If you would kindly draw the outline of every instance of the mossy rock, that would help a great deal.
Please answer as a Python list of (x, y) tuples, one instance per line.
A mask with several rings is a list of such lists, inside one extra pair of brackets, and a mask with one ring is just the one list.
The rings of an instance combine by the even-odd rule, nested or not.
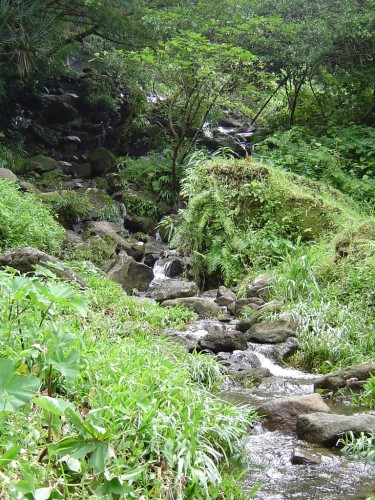
[(41, 155), (37, 155), (24, 160), (20, 170), (21, 170), (21, 173), (26, 173), (34, 171), (39, 173), (43, 173), (54, 170), (58, 170), (59, 166), (57, 162), (53, 158)]
[(88, 155), (88, 159), (91, 164), (93, 171), (93, 173), (97, 175), (101, 175), (107, 171), (115, 167), (116, 165), (116, 158), (111, 152), (104, 148), (99, 147)]
[(193, 255), (193, 268), (196, 280), (203, 286), (217, 277), (228, 285), (237, 283), (246, 268), (254, 267), (263, 268), (280, 260), (280, 256), (288, 244), (328, 241), (336, 234), (365, 219), (356, 209), (352, 200), (322, 183), (311, 181), (303, 177), (248, 160), (217, 159), (190, 170), (184, 182), (183, 189), (188, 198), (187, 208), (182, 212), (180, 224), (172, 243), (184, 252)]

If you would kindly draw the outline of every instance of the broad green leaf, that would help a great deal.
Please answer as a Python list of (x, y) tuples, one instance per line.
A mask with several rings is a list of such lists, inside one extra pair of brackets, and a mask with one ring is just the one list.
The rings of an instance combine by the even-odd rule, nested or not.
[(21, 446), (14, 446), (9, 449), (2, 455), (0, 455), (0, 468), (3, 468), (13, 460), (15, 459), (19, 452), (21, 448)]
[(99, 472), (104, 472), (105, 462), (108, 452), (108, 445), (107, 443), (99, 442), (96, 446), (95, 450), (91, 456), (88, 463), (92, 467), (94, 471)]
[(38, 378), (31, 376), (21, 376), (16, 373), (14, 367), (14, 363), (10, 360), (5, 359), (0, 361), (0, 411), (7, 411), (12, 412), (16, 411), (24, 404), (30, 401), (30, 400), (35, 393), (39, 386), (40, 382)]
[(74, 405), (64, 400), (47, 396), (40, 397), (33, 397), (33, 403), (45, 410), (55, 415), (63, 416), (65, 412), (68, 407), (74, 409)]
[(76, 379), (78, 375), (80, 370), (79, 359), (80, 358), (78, 350), (73, 350), (68, 353), (62, 349), (58, 346), (54, 355), (48, 356), (47, 359), (50, 364), (65, 377), (68, 382), (72, 382)]
[(116, 477), (110, 480), (105, 480), (104, 484), (103, 484), (96, 490), (96, 494), (100, 497), (108, 495), (126, 495), (132, 493), (134, 490), (134, 488), (130, 486), (122, 484), (119, 479)]
[(39, 488), (35, 490), (34, 495), (34, 499), (37, 500), (48, 500), (50, 497), (52, 490), (52, 488), (50, 487), (46, 487), (44, 488)]

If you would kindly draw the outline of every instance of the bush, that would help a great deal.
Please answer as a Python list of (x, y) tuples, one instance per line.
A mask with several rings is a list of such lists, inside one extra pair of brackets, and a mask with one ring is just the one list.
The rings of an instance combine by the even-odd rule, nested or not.
[(90, 212), (94, 209), (94, 205), (86, 195), (82, 195), (69, 190), (58, 193), (52, 193), (54, 194), (44, 196), (43, 201), (50, 206), (51, 210), (55, 216), (63, 225), (67, 227), (70, 225), (78, 222), (90, 214)]
[(4, 249), (13, 247), (32, 246), (44, 251), (55, 254), (59, 252), (66, 231), (54, 220), (48, 208), (38, 201), (33, 193), (21, 193), (18, 188), (14, 183), (0, 179), (0, 247)]

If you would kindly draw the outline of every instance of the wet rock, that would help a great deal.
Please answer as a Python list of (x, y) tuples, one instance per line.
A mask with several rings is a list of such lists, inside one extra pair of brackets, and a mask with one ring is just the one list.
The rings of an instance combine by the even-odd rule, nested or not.
[(10, 181), (17, 182), (18, 178), (16, 174), (15, 174), (10, 170), (6, 168), (0, 168), (0, 178), (6, 180)]
[(246, 387), (247, 386), (257, 385), (261, 383), (263, 379), (271, 376), (271, 373), (269, 369), (264, 367), (259, 367), (257, 368), (247, 369), (236, 372), (231, 375), (233, 380), (237, 383)]
[(156, 224), (154, 220), (149, 217), (141, 216), (126, 216), (124, 223), (125, 228), (134, 233), (139, 232), (153, 236), (156, 232)]
[(156, 262), (159, 258), (160, 254), (164, 247), (163, 244), (154, 240), (155, 241), (149, 242), (148, 241), (145, 245), (144, 254), (144, 263), (152, 268)]
[(290, 462), (294, 465), (319, 465), (322, 463), (322, 459), (319, 455), (306, 450), (296, 449), (293, 452)]
[(217, 293), (217, 298), (216, 296), (215, 302), (220, 306), (226, 306), (236, 301), (236, 294), (225, 286), (220, 286)]
[[(261, 363), (257, 356), (252, 352), (245, 350), (239, 350), (232, 353), (224, 352), (220, 352), (218, 355), (218, 359), (230, 369), (231, 371), (241, 373), (249, 372), (256, 368), (260, 370)], [(269, 373), (268, 369), (265, 370)], [(269, 376), (268, 374), (264, 376)]]
[(190, 352), (194, 352), (197, 348), (198, 343), (200, 339), (207, 335), (207, 331), (201, 330), (196, 331), (180, 332), (169, 332), (168, 335), (174, 340), (180, 343), (184, 348)]
[(375, 433), (375, 416), (368, 414), (361, 414), (349, 416), (347, 415), (316, 413), (312, 413), (307, 415), (304, 414), (299, 416), (296, 428), (298, 437), (308, 442), (320, 444), (327, 447), (334, 447), (338, 445), (338, 440), (348, 432), (352, 432), (356, 434), (363, 432), (367, 434)]
[(357, 381), (364, 381), (370, 378), (370, 374), (375, 374), (375, 364), (364, 363), (359, 365), (350, 366), (328, 374), (316, 380), (314, 384), (314, 390), (319, 389), (324, 389), (336, 391), (341, 388), (343, 388), (350, 384), (350, 381), (356, 380)]
[(23, 273), (33, 273), (36, 266), (42, 266), (48, 268), (57, 276), (68, 281), (73, 281), (85, 288), (87, 286), (84, 280), (77, 275), (62, 263), (62, 262), (48, 254), (32, 247), (21, 247), (7, 250), (0, 255), (0, 267), (5, 267), (9, 266)]
[(167, 277), (174, 278), (182, 275), (184, 271), (184, 266), (183, 259), (180, 257), (171, 257), (167, 258), (166, 263), (164, 269), (165, 274)]
[(246, 337), (249, 342), (264, 343), (270, 343), (272, 344), (285, 342), (289, 337), (295, 336), (296, 332), (296, 326), (294, 322), (289, 319), (279, 319), (279, 320), (260, 323), (253, 326), (246, 332)]
[(227, 332), (209, 334), (202, 338), (198, 343), (197, 350), (207, 351), (206, 350), (214, 353), (225, 352), (232, 352), (238, 350), (242, 350), (246, 349), (247, 345), (246, 339), (244, 335), (240, 332), (236, 331), (225, 331)]
[(178, 280), (169, 279), (160, 283), (156, 282), (151, 285), (147, 292), (146, 296), (160, 302), (174, 299), (190, 297), (194, 297), (199, 291), (196, 283)]
[(258, 409), (258, 413), (265, 416), (264, 421), (266, 427), (271, 431), (278, 430), (293, 432), (296, 430), (297, 419), (302, 415), (319, 412), (330, 413), (330, 409), (319, 394), (309, 394), (302, 396), (294, 396), (283, 398), (273, 400), (267, 403), (262, 404)]
[(153, 280), (154, 276), (153, 269), (141, 263), (136, 262), (134, 258), (128, 255), (125, 251), (121, 251), (117, 257), (115, 265), (108, 271), (107, 276), (114, 281), (118, 282), (127, 293), (132, 293), (134, 289), (143, 292), (147, 290), (151, 281)]
[(115, 168), (116, 164), (116, 159), (112, 153), (106, 149), (100, 147), (95, 150), (88, 155), (88, 159), (92, 167), (93, 173), (97, 175), (102, 175), (108, 170)]
[(199, 297), (189, 296), (191, 297), (183, 297), (174, 299), (166, 300), (161, 303), (162, 307), (168, 307), (181, 305), (193, 311), (201, 318), (213, 318), (218, 317), (221, 313), (220, 307), (205, 298)]
[(275, 345), (274, 349), (272, 354), (276, 361), (281, 362), (285, 361), (291, 356), (297, 352), (298, 348), (298, 344), (296, 338), (292, 337), (290, 337), (284, 342), (280, 344)]

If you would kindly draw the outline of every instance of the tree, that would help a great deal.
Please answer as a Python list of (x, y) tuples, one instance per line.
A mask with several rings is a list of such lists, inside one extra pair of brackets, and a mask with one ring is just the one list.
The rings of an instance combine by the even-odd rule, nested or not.
[(172, 181), (175, 192), (179, 190), (178, 169), (192, 150), (211, 112), (216, 105), (228, 103), (228, 97), (236, 91), (245, 91), (248, 87), (253, 68), (253, 64), (256, 58), (249, 52), (239, 47), (223, 43), (212, 43), (203, 35), (192, 32), (185, 31), (164, 44), (160, 44), (157, 50), (153, 53), (150, 48), (132, 56), (142, 61), (143, 69), (147, 71), (148, 83), (148, 90), (154, 92), (157, 97), (159, 105), (172, 141)]

